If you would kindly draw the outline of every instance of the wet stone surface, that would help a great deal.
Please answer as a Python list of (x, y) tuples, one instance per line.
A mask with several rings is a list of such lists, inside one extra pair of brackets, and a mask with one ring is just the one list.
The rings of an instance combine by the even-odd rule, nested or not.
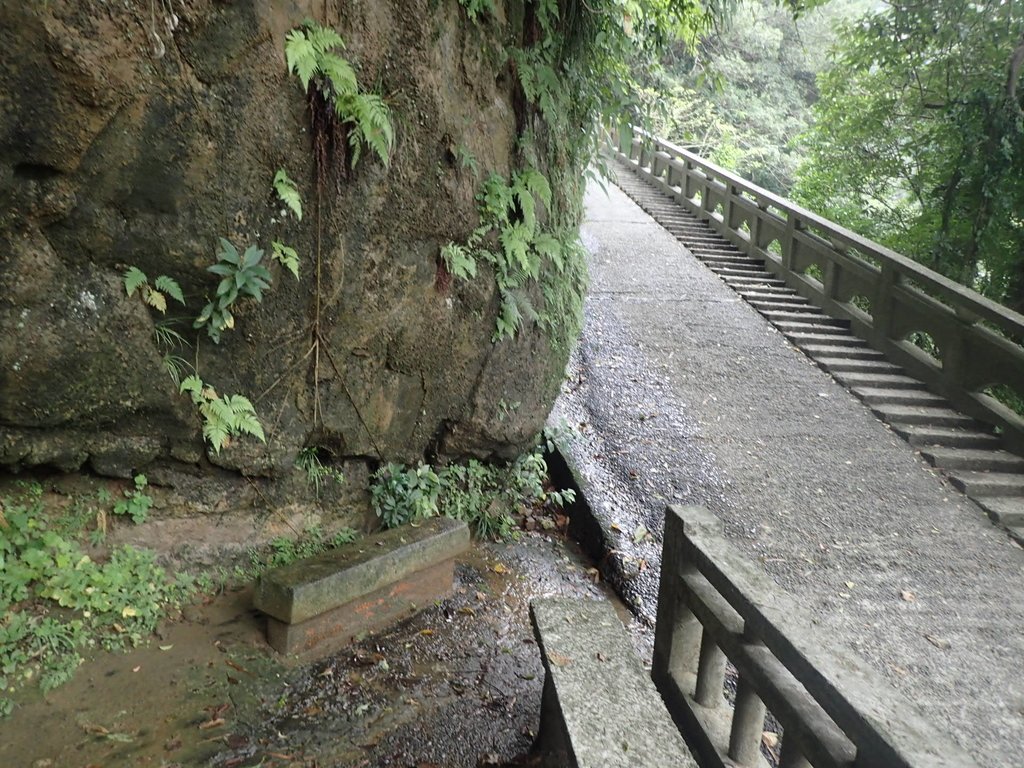
[[(0, 765), (12, 768), (112, 766), (212, 766), (230, 768), (245, 766), (476, 766), (529, 764), (528, 754), (539, 722), (543, 670), (528, 618), (529, 600), (540, 595), (560, 595), (583, 599), (607, 598), (610, 592), (575, 546), (556, 533), (525, 533), (518, 542), (502, 545), (477, 543), (457, 567), (454, 596), (429, 607), (407, 622), (312, 663), (279, 656), (266, 646), (249, 590), (230, 593), (208, 604), (187, 608), (181, 620), (167, 626), (152, 646), (124, 655), (103, 655), (85, 664), (71, 683), (45, 696), (21, 702), (12, 717), (0, 722)], [(649, 631), (632, 623), (633, 636), (640, 648), (649, 645)], [(629, 613), (618, 603), (618, 612), (628, 623)]]

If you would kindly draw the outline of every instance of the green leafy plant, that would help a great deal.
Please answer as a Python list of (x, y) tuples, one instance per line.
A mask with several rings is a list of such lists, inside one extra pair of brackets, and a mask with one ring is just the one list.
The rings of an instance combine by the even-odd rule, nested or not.
[[(528, 168), (513, 174), (509, 181), (497, 174), (490, 174), (478, 196), (480, 223), (464, 245), (450, 243), (442, 248), (441, 257), (450, 274), (465, 280), (472, 279), (477, 273), (477, 262), (482, 261), (492, 267), (501, 301), (492, 340), (514, 337), (525, 321), (535, 322), (553, 331), (559, 319), (567, 317), (578, 325), (582, 312), (583, 261), (575, 232), (571, 230), (549, 231), (540, 224), (539, 207), (549, 209), (552, 201), (550, 184), (545, 176), (534, 168)], [(529, 293), (530, 286), (539, 283), (544, 302), (541, 310), (536, 309)], [(542, 267), (549, 263), (551, 275), (542, 280)]]
[(0, 518), (0, 716), (9, 712), (14, 705), (4, 696), (36, 681), (45, 692), (69, 680), (82, 661), (81, 651), (94, 646), (115, 649), (136, 645), (150, 635), (169, 607), (179, 605), (191, 594), (191, 581), (186, 577), (171, 578), (156, 562), (152, 552), (128, 547), (115, 548), (104, 562), (97, 562), (84, 553), (75, 539), (83, 530), (72, 530), (68, 519), (58, 515), (52, 523), (44, 506), (40, 487), (35, 485), (21, 498), (2, 500)]
[(493, 0), (459, 0), (460, 5), (464, 8), (469, 19), (474, 22), (478, 22), (480, 18), (489, 14), (493, 15), (494, 11)]
[(375, 153), (384, 165), (389, 165), (395, 137), (389, 108), (378, 94), (361, 92), (353, 67), (337, 52), (344, 49), (344, 40), (332, 29), (307, 21), (302, 27), (292, 30), (286, 37), (285, 52), (288, 71), (297, 75), (306, 95), (317, 94), (332, 107), (337, 119), (349, 128), (348, 140), (351, 151), (351, 166), (356, 167), (364, 147)]
[(375, 473), (371, 491), (371, 504), (386, 529), (436, 515), (438, 511), (438, 500), (441, 490), (441, 480), (431, 466), (420, 463), (417, 467), (408, 468), (389, 462)]
[(297, 252), (292, 248), (277, 241), (272, 241), (272, 258), (277, 261), (292, 273), (297, 281), (299, 278), (299, 258)]
[(190, 375), (180, 385), (180, 393), (188, 393), (198, 409), (203, 422), (202, 432), (204, 437), (218, 454), (229, 442), (231, 438), (248, 434), (266, 443), (265, 435), (252, 404), (246, 397), (237, 394), (221, 397), (197, 375)]
[(223, 330), (234, 328), (234, 317), (230, 309), (240, 297), (249, 296), (260, 302), (272, 279), (268, 270), (260, 264), (265, 252), (251, 245), (241, 255), (230, 241), (220, 238), (221, 250), (217, 253), (218, 261), (206, 270), (222, 277), (216, 291), (216, 299), (207, 303), (193, 324), (195, 328), (206, 327), (209, 337), (218, 344)]
[(138, 292), (145, 303), (162, 313), (166, 313), (168, 296), (184, 305), (185, 301), (180, 287), (176, 281), (165, 275), (158, 276), (151, 286), (146, 274), (136, 267), (131, 265), (123, 275), (123, 281), (126, 292), (129, 297)]
[(301, 221), (302, 217), (302, 206), (301, 199), (296, 185), (288, 175), (284, 169), (279, 169), (276, 173), (273, 182), (273, 186), (274, 190), (278, 196), (287, 207), (292, 210), (298, 220)]
[(322, 488), (327, 482), (332, 480), (340, 485), (346, 481), (344, 475), (340, 470), (324, 464), (320, 455), (320, 449), (314, 446), (307, 446), (300, 451), (295, 461), (295, 467), (305, 473), (310, 484), (314, 486), (318, 499)]
[(148, 484), (147, 477), (143, 474), (138, 474), (133, 479), (134, 487), (123, 491), (124, 498), (115, 504), (113, 510), (115, 515), (131, 517), (134, 523), (139, 524), (145, 522), (154, 499), (144, 492)]
[(464, 464), (447, 464), (436, 469), (421, 463), (414, 468), (392, 463), (382, 466), (373, 477), (371, 488), (371, 502), (384, 527), (393, 527), (439, 514), (466, 521), (480, 538), (502, 540), (512, 537), (518, 528), (512, 513), (528, 507), (562, 507), (575, 499), (572, 489), (558, 491), (549, 487), (547, 467), (543, 442), (508, 465), (494, 465), (472, 460)]
[(157, 346), (163, 353), (162, 362), (166, 371), (171, 378), (176, 388), (180, 386), (180, 382), (187, 371), (195, 369), (186, 359), (174, 352), (190, 346), (186, 339), (177, 331), (171, 327), (172, 319), (154, 325), (154, 340)]

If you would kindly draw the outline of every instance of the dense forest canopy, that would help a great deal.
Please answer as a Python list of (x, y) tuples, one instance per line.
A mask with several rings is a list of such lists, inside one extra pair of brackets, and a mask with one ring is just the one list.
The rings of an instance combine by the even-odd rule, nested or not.
[(832, 66), (820, 78), (821, 99), (815, 107), (815, 123), (805, 142), (809, 153), (794, 194), (806, 204), (1019, 311), (1024, 309), (1024, 225), (1020, 214), (1024, 200), (1024, 142), (1019, 81), (1024, 54), (1024, 7), (1004, 0), (965, 3), (958, 0), (937, 0), (927, 3), (894, 0), (841, 28)]
[(1020, 311), (1024, 306), (1024, 242), (1019, 211), (1024, 200), (1020, 76), (1024, 52), (1024, 9), (1007, 0), (911, 2), (907, 0), (833, 0), (797, 17), (769, 0), (744, 0), (731, 8), (722, 25), (693, 50), (673, 45), (661, 68), (644, 76), (645, 93), (655, 132), (684, 144), (774, 192), (791, 197), (822, 214)]

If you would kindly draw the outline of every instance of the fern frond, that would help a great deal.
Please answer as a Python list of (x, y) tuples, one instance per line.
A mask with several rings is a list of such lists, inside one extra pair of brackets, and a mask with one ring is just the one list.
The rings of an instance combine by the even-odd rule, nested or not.
[(353, 128), (348, 139), (353, 150), (352, 166), (355, 166), (361, 153), (360, 143), (364, 144), (376, 154), (385, 166), (389, 165), (391, 152), (394, 142), (394, 134), (390, 116), (390, 111), (381, 97), (375, 94), (356, 94), (347, 99), (337, 99), (336, 111), (340, 120), (353, 123)]
[(286, 37), (285, 48), (286, 62), (289, 73), (296, 73), (299, 77), (303, 87), (303, 92), (308, 91), (309, 83), (317, 69), (317, 51), (315, 45), (307, 36), (307, 30), (295, 29), (288, 33)]
[(550, 207), (551, 197), (551, 192), (550, 185), (545, 175), (533, 168), (527, 168), (520, 172), (516, 175), (514, 188), (522, 188), (537, 196), (542, 202), (546, 208)]
[(173, 279), (165, 275), (157, 277), (154, 284), (155, 288), (168, 295), (183, 305), (185, 302), (182, 291), (178, 283)]
[(273, 182), (273, 187), (276, 193), (285, 205), (293, 211), (300, 222), (302, 219), (302, 208), (301, 199), (295, 182), (291, 180), (287, 173), (284, 169), (279, 169), (276, 173)]
[(166, 297), (161, 292), (147, 286), (143, 290), (143, 296), (145, 303), (162, 313), (166, 313), (167, 305)]
[(338, 56), (331, 54), (326, 54), (321, 58), (319, 67), (320, 71), (330, 82), (335, 94), (336, 98), (346, 98), (358, 94), (358, 85), (356, 75), (352, 67), (348, 61)]
[(299, 258), (297, 252), (292, 248), (278, 241), (272, 241), (272, 258), (279, 262), (293, 274), (297, 281), (299, 278)]
[(476, 276), (477, 270), (476, 262), (471, 253), (461, 246), (454, 243), (450, 243), (442, 248), (441, 255), (447, 269), (453, 275), (467, 281)]
[(307, 38), (312, 44), (317, 53), (322, 54), (328, 53), (331, 49), (336, 48), (344, 49), (345, 45), (341, 36), (332, 28), (314, 24), (306, 28), (305, 33)]
[(179, 386), (179, 394), (189, 393), (194, 403), (199, 404), (203, 402), (202, 393), (204, 387), (204, 383), (198, 375), (193, 374), (184, 379)]
[(144, 272), (132, 265), (124, 274), (123, 281), (128, 297), (132, 296), (136, 290), (147, 283), (148, 279)]
[(564, 262), (562, 256), (562, 246), (559, 240), (554, 236), (548, 233), (542, 232), (537, 234), (533, 242), (534, 248), (540, 256), (548, 259), (554, 264), (557, 271), (561, 274), (564, 270)]
[(503, 248), (507, 264), (511, 266), (516, 264), (525, 271), (529, 271), (529, 253), (530, 233), (525, 225), (521, 222), (517, 222), (502, 229), (498, 236)]

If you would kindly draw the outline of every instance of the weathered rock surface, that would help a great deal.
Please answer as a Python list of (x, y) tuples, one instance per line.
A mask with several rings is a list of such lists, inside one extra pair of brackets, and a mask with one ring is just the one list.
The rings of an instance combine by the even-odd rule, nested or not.
[[(267, 474), (288, 468), (303, 445), (323, 446), (339, 458), (412, 459), (437, 450), (450, 454), (507, 455), (522, 449), (541, 426), (566, 362), (539, 328), (529, 327), (514, 341), (490, 342), (498, 301), (489, 276), (448, 286), (436, 275), (440, 245), (465, 238), (476, 221), (477, 176), (457, 161), (459, 148), (472, 152), (482, 170), (508, 174), (516, 151), (515, 78), (497, 49), (517, 36), (515, 4), (499, 5), (498, 19), (474, 27), (454, 0), (318, 3), (175, 1), (180, 24), (170, 32), (166, 7), (93, 1), (86, 3), (0, 3), (0, 293), (0, 465), (81, 467), (123, 476), (156, 460), (203, 463), (204, 455), (226, 469)], [(389, 168), (370, 156), (326, 185), (318, 217), (309, 121), (302, 87), (285, 71), (284, 36), (308, 16), (339, 29), (361, 83), (382, 93), (392, 108), (398, 142)], [(295, 247), (302, 259), (299, 282), (274, 262), (273, 285), (262, 302), (237, 304), (236, 325), (216, 346), (191, 324), (218, 284), (210, 272), (220, 237), (268, 251), (274, 239)], [(169, 353), (187, 360), (217, 392), (250, 397), (267, 431), (267, 445), (241, 438), (216, 456), (204, 446), (195, 407), (177, 391), (163, 363)], [(166, 318), (125, 293), (121, 275), (130, 266), (180, 282), (187, 307), (171, 302)], [(300, 187), (306, 215), (298, 222), (272, 194), (272, 178), (283, 167)], [(155, 325), (168, 322), (193, 345), (181, 350), (159, 345)], [(316, 328), (323, 343), (312, 352)]]

